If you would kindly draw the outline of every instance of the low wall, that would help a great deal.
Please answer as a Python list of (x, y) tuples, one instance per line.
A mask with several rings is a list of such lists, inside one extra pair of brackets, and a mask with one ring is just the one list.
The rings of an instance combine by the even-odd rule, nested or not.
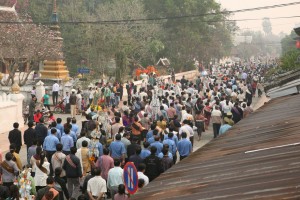
[[(200, 75), (198, 71), (196, 70), (191, 70), (193, 71), (189, 71), (175, 74), (175, 78), (176, 80), (180, 80), (184, 75), (186, 79), (192, 81), (190, 80), (194, 80), (198, 75)], [(132, 82), (137, 86), (137, 90), (139, 90), (141, 86), (142, 82), (142, 80), (138, 80), (140, 81), (136, 81)], [(126, 97), (128, 96), (126, 88), (126, 85), (124, 85), (123, 88), (123, 97), (127, 98)], [(165, 79), (165, 80), (169, 78), (170, 77), (172, 76), (169, 75), (165, 75), (167, 76), (162, 76), (158, 77), (161, 79)]]
[(19, 129), (24, 127), (23, 112), (23, 102), (24, 96), (21, 94), (12, 94), (6, 95), (4, 92), (0, 97), (0, 118), (1, 124), (0, 129), (0, 133), (6, 133), (13, 129), (13, 123), (18, 122), (20, 125)]

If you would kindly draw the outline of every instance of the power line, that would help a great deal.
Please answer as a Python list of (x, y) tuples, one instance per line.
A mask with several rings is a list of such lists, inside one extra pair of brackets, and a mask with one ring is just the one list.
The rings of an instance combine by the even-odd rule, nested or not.
[[(189, 18), (200, 17), (218, 15), (226, 15), (236, 13), (255, 11), (262, 10), (277, 8), (291, 6), (300, 4), (300, 2), (293, 2), (289, 3), (281, 4), (266, 6), (252, 8), (242, 9), (230, 11), (226, 11), (216, 12), (201, 14), (188, 15), (176, 16), (161, 17), (153, 18), (128, 19), (114, 20), (108, 20), (86, 21), (64, 21), (58, 23), (62, 24), (122, 24), (132, 22), (156, 21), (165, 20), (169, 20), (180, 19)], [(258, 20), (262, 20), (260, 19), (244, 19), (236, 20), (225, 19), (221, 20), (203, 20), (204, 23), (205, 22), (209, 22), (232, 21), (241, 21)], [(21, 23), (26, 24), (35, 23), (33, 22), (20, 22), (4, 21), (0, 21), (0, 23), (13, 24)], [(293, 18), (300, 17), (300, 16), (289, 16), (291, 17), (286, 17), (272, 18), (274, 19)], [(49, 24), (52, 22), (35, 22), (38, 24)]]
[[(193, 23), (204, 22), (208, 23), (223, 22), (235, 22), (240, 21), (238, 22), (245, 21), (257, 21), (265, 19), (263, 18), (248, 18), (244, 19), (233, 19), (213, 20), (205, 20), (185, 21), (178, 21), (175, 23)], [(117, 23), (117, 21), (113, 22), (105, 21), (74, 21), (70, 22), (59, 22), (59, 24), (90, 24), (109, 25), (122, 25), (126, 23)], [(0, 24), (51, 24), (51, 22), (42, 22), (38, 23), (32, 22), (23, 22), (5, 21), (0, 21)], [(280, 17), (268, 18), (272, 20), (287, 19), (296, 18), (300, 18), (300, 16), (282, 16), (284, 17)], [(165, 22), (154, 22), (150, 23), (135, 23), (136, 25), (153, 24), (162, 24)]]

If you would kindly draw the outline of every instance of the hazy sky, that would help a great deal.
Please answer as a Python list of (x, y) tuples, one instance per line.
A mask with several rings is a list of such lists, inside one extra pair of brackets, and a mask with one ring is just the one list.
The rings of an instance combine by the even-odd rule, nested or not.
[[(241, 13), (237, 13), (232, 16), (231, 19), (240, 19), (259, 18), (270, 17), (268, 18), (277, 17), (296, 16), (300, 16), (300, 4), (296, 5), (279, 8), (257, 11), (253, 11)], [(289, 3), (293, 2), (297, 2), (297, 0), (217, 0), (222, 6), (228, 10), (235, 10), (247, 8), (252, 8), (272, 5)], [(286, 19), (271, 19), (272, 26), (274, 35), (280, 33), (281, 31), (285, 33), (289, 34), (296, 24), (300, 23), (300, 17), (296, 18)], [(254, 31), (262, 30), (262, 21), (260, 20), (258, 21), (249, 21), (237, 22), (237, 24), (241, 30), (256, 30)]]

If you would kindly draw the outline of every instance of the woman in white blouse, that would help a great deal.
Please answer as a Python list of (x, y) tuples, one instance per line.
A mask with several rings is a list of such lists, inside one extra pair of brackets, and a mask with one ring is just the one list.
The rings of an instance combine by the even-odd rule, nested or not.
[(47, 160), (46, 157), (45, 152), (41, 152), (40, 156), (40, 160), (36, 160), (33, 169), (35, 168), (35, 172), (34, 181), (35, 181), (36, 191), (37, 191), (42, 188), (47, 186), (46, 180), (50, 171), (50, 164)]

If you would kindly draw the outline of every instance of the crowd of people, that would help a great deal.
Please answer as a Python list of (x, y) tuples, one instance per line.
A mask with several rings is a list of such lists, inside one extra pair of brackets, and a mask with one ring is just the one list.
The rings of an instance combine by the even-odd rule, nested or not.
[[(122, 167), (128, 162), (133, 162), (138, 172), (138, 186), (140, 190), (175, 164), (192, 154), (195, 139), (200, 140), (202, 133), (212, 128), (214, 139), (223, 134), (235, 124), (253, 112), (251, 105), (257, 89), (259, 97), (263, 91), (259, 69), (236, 66), (231, 67), (217, 66), (211, 68), (209, 76), (196, 76), (195, 80), (188, 80), (183, 76), (179, 81), (172, 78), (162, 79), (153, 74), (143, 80), (140, 89), (132, 82), (126, 83), (127, 100), (123, 100), (123, 87), (120, 83), (111, 84), (102, 82), (98, 83), (84, 91), (73, 89), (69, 98), (64, 97), (66, 107), (70, 108), (71, 116), (65, 122), (60, 118), (55, 119), (53, 115), (47, 127), (42, 115), (37, 117), (34, 103), (37, 99), (33, 93), (29, 115), (28, 128), (23, 135), (27, 151), (27, 163), (22, 163), (19, 154), (22, 144), (22, 134), (17, 123), (13, 123), (13, 130), (9, 132), (10, 151), (1, 160), (0, 170), (2, 183), (0, 187), (0, 196), (19, 199), (34, 195), (36, 200), (45, 199), (100, 199), (106, 197), (118, 200), (131, 198), (125, 190)], [(58, 84), (54, 83), (52, 93), (54, 107), (57, 103)], [(80, 127), (76, 119), (77, 112), (83, 115), (87, 118)], [(49, 96), (44, 97), (44, 103), (49, 104)]]

